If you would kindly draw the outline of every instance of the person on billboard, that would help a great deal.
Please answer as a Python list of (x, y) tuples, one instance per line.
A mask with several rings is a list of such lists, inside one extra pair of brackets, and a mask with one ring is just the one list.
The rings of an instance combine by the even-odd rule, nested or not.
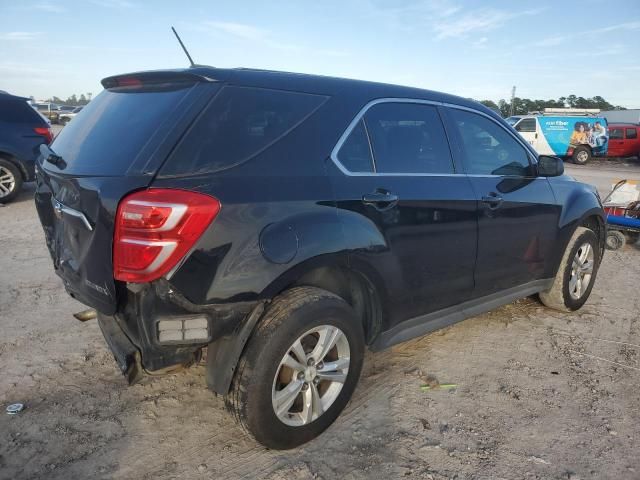
[(572, 134), (569, 142), (571, 146), (575, 147), (582, 144), (588, 144), (588, 138), (587, 125), (585, 122), (579, 121), (574, 126), (574, 130)]
[(599, 147), (605, 144), (606, 138), (606, 131), (599, 121), (596, 121), (594, 125), (592, 133), (594, 146)]

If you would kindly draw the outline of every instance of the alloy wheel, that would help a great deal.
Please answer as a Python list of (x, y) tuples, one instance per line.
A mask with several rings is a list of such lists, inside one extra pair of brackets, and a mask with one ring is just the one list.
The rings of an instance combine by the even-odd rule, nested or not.
[(298, 338), (289, 348), (278, 366), (272, 388), (272, 405), (278, 419), (289, 426), (301, 426), (309, 424), (318, 418), (331, 407), (340, 393), (348, 375), (350, 359), (350, 347), (346, 336), (337, 326), (323, 325), (311, 329)]
[(569, 295), (575, 300), (579, 300), (587, 290), (592, 278), (594, 266), (594, 252), (590, 243), (585, 242), (577, 250), (572, 263), (570, 279), (569, 280)]
[(579, 163), (583, 163), (587, 161), (588, 159), (588, 154), (585, 150), (578, 152), (577, 156), (576, 157)]
[(15, 190), (16, 180), (13, 173), (8, 169), (4, 167), (0, 166), (0, 198), (3, 198), (9, 195)]

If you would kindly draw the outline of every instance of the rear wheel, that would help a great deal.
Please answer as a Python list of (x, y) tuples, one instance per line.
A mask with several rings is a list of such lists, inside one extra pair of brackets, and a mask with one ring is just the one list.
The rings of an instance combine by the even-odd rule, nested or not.
[(270, 448), (277, 449), (293, 448), (318, 436), (336, 419), (348, 402), (356, 386), (361, 370), (364, 351), (363, 329), (353, 309), (341, 298), (329, 292), (313, 287), (297, 287), (286, 292), (274, 300), (249, 342), (238, 366), (226, 403), (238, 422), (259, 442)]
[(585, 165), (590, 161), (591, 157), (591, 152), (589, 148), (583, 146), (579, 146), (574, 150), (572, 158), (573, 163), (580, 165)]
[(595, 281), (600, 259), (600, 250), (597, 236), (593, 231), (584, 227), (578, 227), (570, 240), (551, 288), (544, 292), (540, 292), (539, 297), (543, 304), (551, 308), (563, 311), (573, 311), (581, 308), (589, 297)]
[(624, 234), (622, 232), (615, 230), (608, 230), (606, 238), (606, 248), (609, 250), (617, 250), (621, 248), (625, 245), (626, 241)]
[(7, 160), (0, 158), (0, 203), (6, 203), (12, 201), (18, 194), (23, 183), (22, 176), (19, 170), (14, 164)]

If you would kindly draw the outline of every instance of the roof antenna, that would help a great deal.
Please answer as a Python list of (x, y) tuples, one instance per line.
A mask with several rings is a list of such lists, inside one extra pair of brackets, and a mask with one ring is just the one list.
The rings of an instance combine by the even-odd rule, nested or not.
[(176, 37), (182, 48), (188, 58), (191, 67), (195, 67), (196, 66), (182, 41), (180, 37), (173, 26), (172, 25), (171, 29)]

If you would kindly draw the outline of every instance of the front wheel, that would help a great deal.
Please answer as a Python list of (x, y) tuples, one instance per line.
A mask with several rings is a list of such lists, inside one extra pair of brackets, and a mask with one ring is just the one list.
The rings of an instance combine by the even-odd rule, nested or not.
[(591, 152), (589, 148), (583, 146), (579, 146), (574, 150), (572, 158), (573, 162), (578, 165), (585, 165), (590, 161), (591, 157)]
[(353, 309), (341, 298), (329, 292), (313, 287), (296, 287), (275, 298), (250, 340), (240, 361), (226, 403), (238, 422), (259, 442), (272, 449), (289, 449), (310, 441), (331, 425), (349, 401), (359, 379), (364, 353), (364, 338), (362, 326)]
[(571, 238), (562, 259), (556, 276), (550, 289), (539, 293), (540, 300), (548, 307), (563, 311), (574, 311), (582, 307), (589, 297), (594, 284), (600, 260), (600, 250), (598, 238), (593, 231), (584, 227), (578, 227)]

